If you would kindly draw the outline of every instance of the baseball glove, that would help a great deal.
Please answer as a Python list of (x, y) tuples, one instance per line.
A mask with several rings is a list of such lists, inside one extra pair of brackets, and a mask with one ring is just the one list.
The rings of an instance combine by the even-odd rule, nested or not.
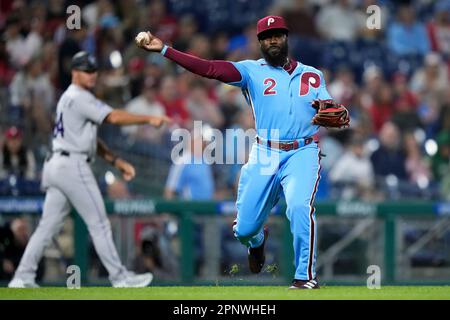
[(312, 119), (312, 124), (322, 126), (328, 128), (345, 128), (349, 127), (350, 118), (348, 110), (342, 105), (337, 103), (332, 100), (318, 100), (313, 100), (312, 105), (317, 111), (317, 113)]

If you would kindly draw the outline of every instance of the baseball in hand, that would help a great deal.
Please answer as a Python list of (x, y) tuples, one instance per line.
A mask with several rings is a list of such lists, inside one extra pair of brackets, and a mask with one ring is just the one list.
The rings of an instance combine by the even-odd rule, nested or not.
[(150, 39), (149, 38), (148, 34), (145, 32), (139, 32), (135, 39), (137, 43), (141, 45), (144, 44), (148, 44)]

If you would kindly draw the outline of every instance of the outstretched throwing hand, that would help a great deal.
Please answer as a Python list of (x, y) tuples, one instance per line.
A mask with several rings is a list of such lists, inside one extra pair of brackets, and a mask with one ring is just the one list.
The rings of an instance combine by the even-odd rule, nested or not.
[(155, 52), (160, 52), (163, 48), (164, 45), (162, 41), (158, 38), (151, 34), (152, 33), (148, 31), (146, 32), (141, 32), (135, 37), (135, 41), (137, 46), (148, 51)]

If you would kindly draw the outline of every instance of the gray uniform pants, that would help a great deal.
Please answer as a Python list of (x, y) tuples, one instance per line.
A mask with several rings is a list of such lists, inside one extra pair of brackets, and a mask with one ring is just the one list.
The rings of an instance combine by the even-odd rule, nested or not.
[(47, 190), (44, 203), (43, 214), (38, 226), (31, 238), (27, 246), (15, 276), (22, 279), (34, 280), (38, 264), (45, 248), (50, 242), (53, 236), (59, 232), (63, 224), (63, 220), (70, 211), (72, 204), (84, 221), (92, 238), (95, 249), (101, 261), (109, 273), (109, 278), (112, 282), (123, 278), (126, 274), (126, 270), (120, 260), (113, 241), (110, 223), (107, 217), (103, 200), (95, 178), (89, 165), (86, 160), (86, 155), (71, 153), (69, 157), (55, 153), (44, 165), (42, 185)]

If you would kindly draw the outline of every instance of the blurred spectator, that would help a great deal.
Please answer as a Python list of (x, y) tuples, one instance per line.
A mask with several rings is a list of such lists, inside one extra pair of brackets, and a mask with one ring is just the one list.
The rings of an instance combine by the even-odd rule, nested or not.
[(188, 109), (187, 111), (186, 102), (183, 98), (178, 96), (177, 92), (176, 79), (172, 76), (165, 76), (162, 80), (161, 84), (160, 93), (158, 99), (164, 107), (166, 115), (173, 119), (174, 122), (179, 125), (185, 127), (190, 125), (190, 115)]
[(413, 132), (406, 132), (403, 138), (405, 151), (406, 155), (406, 163), (405, 165), (408, 176), (410, 182), (417, 186), (423, 187), (427, 187), (431, 179), (431, 172), (429, 168), (429, 164), (425, 161), (419, 145), (415, 137)]
[(428, 53), (425, 58), (423, 67), (416, 70), (411, 80), (411, 87), (413, 91), (417, 93), (422, 100), (427, 100), (435, 99), (441, 103), (445, 93), (449, 86), (448, 71), (439, 54), (435, 53)]
[(33, 19), (31, 22), (31, 28), (26, 37), (22, 36), (21, 29), (21, 21), (17, 15), (13, 14), (7, 17), (5, 34), (6, 40), (6, 48), (8, 52), (11, 63), (14, 67), (18, 69), (28, 63), (32, 56), (38, 54), (42, 46), (43, 42), (41, 34), (43, 26), (43, 22), (38, 19)]
[(427, 24), (427, 28), (431, 44), (432, 51), (433, 50), (450, 57), (450, 1), (446, 0), (438, 0), (435, 4), (435, 10), (433, 19)]
[(81, 28), (79, 29), (68, 30), (65, 38), (59, 47), (58, 56), (59, 85), (59, 88), (61, 92), (67, 89), (67, 88), (71, 83), (71, 69), (70, 65), (73, 55), (82, 50), (82, 41), (86, 38), (87, 32), (86, 28), (86, 24), (82, 19), (81, 24)]
[(15, 73), (14, 69), (9, 62), (10, 58), (9, 59), (9, 54), (6, 48), (6, 40), (4, 36), (1, 36), (0, 39), (0, 87), (3, 88), (9, 86), (10, 83)]
[(98, 77), (98, 85), (95, 87), (94, 92), (95, 95), (103, 100), (107, 103), (112, 106), (116, 106), (120, 107), (124, 105), (128, 99), (129, 95), (129, 79), (127, 74), (125, 74), (125, 70), (122, 65), (107, 67)]
[[(174, 78), (176, 83), (177, 93), (178, 96), (183, 98), (183, 99), (186, 104), (186, 97), (188, 97), (190, 93), (190, 89), (191, 83), (200, 80), (198, 79), (205, 81), (200, 77), (185, 70), (180, 67), (175, 78)], [(208, 80), (211, 81), (215, 81), (213, 80)], [(188, 111), (187, 108), (186, 106), (186, 110)]]
[(24, 67), (20, 72), (16, 73), (11, 83), (10, 88), (11, 104), (12, 106), (21, 107), (27, 110), (35, 108), (43, 108), (42, 112), (50, 114), (55, 107), (55, 93), (48, 74), (43, 70), (42, 61), (42, 56), (34, 56)]
[(211, 100), (208, 96), (205, 81), (201, 79), (194, 81), (190, 84), (189, 94), (186, 100), (186, 105), (189, 112), (193, 121), (197, 120), (202, 121), (210, 125), (215, 128), (220, 128), (223, 124), (224, 121), (223, 116), (215, 102)]
[(394, 113), (392, 117), (392, 121), (397, 125), (402, 132), (413, 130), (422, 126), (422, 124), (417, 111), (418, 100), (415, 94), (408, 88), (407, 83), (407, 79), (405, 75), (398, 73), (394, 75), (393, 83), (394, 85)]
[(54, 111), (55, 93), (48, 74), (42, 68), (42, 56), (35, 56), (25, 65), (24, 69), (17, 73), (14, 77), (10, 85), (10, 104), (8, 112), (11, 122), (18, 124), (24, 127), (25, 138), (28, 140), (31, 136), (34, 143), (41, 144), (47, 143), (52, 127), (51, 115)]
[(363, 86), (360, 91), (361, 91), (361, 95), (360, 99), (362, 107), (369, 110), (374, 102), (374, 98), (379, 92), (384, 82), (383, 74), (380, 68), (374, 65), (372, 65), (365, 69), (362, 75), (363, 79)]
[(255, 23), (251, 23), (246, 25), (242, 33), (232, 36), (229, 40), (228, 47), (227, 49), (229, 53), (226, 60), (236, 61), (248, 59), (254, 59), (256, 60), (260, 58), (260, 54), (259, 43), (255, 36), (256, 32), (256, 28)]
[(119, 19), (116, 14), (116, 8), (114, 2), (107, 0), (101, 0), (97, 2), (97, 21), (99, 29), (110, 29), (121, 28), (121, 23)]
[(152, 30), (153, 33), (165, 43), (171, 43), (174, 41), (177, 31), (178, 26), (176, 17), (169, 14), (167, 12), (165, 1), (161, 0), (155, 0), (150, 2), (148, 9), (148, 30)]
[(215, 34), (212, 39), (212, 43), (211, 47), (212, 53), (211, 55), (213, 60), (225, 60), (227, 55), (227, 49), (229, 45), (229, 38), (226, 32), (220, 32), (216, 34)]
[(329, 92), (332, 97), (337, 101), (342, 104), (348, 106), (350, 103), (353, 96), (356, 92), (358, 88), (354, 82), (354, 76), (352, 70), (345, 66), (340, 66), (337, 71), (335, 79), (330, 83), (329, 88)]
[(237, 195), (237, 190), (239, 181), (240, 171), (244, 163), (248, 161), (250, 150), (256, 136), (256, 131), (254, 127), (255, 126), (252, 110), (247, 105), (246, 108), (240, 109), (234, 118), (233, 125), (226, 129), (232, 129), (227, 131), (225, 143), (225, 163), (230, 165), (224, 167), (225, 183), (228, 189), (232, 191), (229, 196), (233, 198)]
[(354, 9), (350, 1), (348, 0), (337, 0), (334, 4), (323, 6), (317, 15), (316, 26), (323, 38), (330, 40), (345, 41), (351, 41), (356, 39), (361, 31), (365, 26), (366, 17), (362, 14)]
[[(61, 30), (62, 28), (66, 29), (66, 17), (67, 19), (65, 3), (62, 1), (55, 0), (51, 0), (43, 4), (45, 10), (46, 8), (45, 29), (46, 37), (53, 37), (54, 35), (56, 41), (58, 41), (57, 37), (58, 29)], [(84, 15), (84, 7), (82, 13)]]
[(349, 144), (345, 151), (332, 168), (329, 174), (329, 178), (333, 183), (339, 185), (341, 196), (350, 199), (370, 199), (374, 185), (374, 171), (369, 157), (364, 150), (364, 140), (355, 134), (351, 139)]
[(98, 14), (98, 23), (95, 33), (95, 49), (97, 58), (100, 64), (109, 69), (111, 68), (116, 69), (121, 67), (122, 63), (120, 59), (115, 58), (121, 56), (118, 48), (122, 48), (125, 44), (123, 25), (118, 16), (116, 10), (116, 3), (106, 0), (98, 1), (99, 5)]
[(433, 156), (431, 160), (432, 168), (433, 175), (435, 180), (439, 182), (443, 180), (449, 174), (450, 158), (450, 131), (442, 131), (437, 137), (436, 141), (438, 148), (437, 152)]
[(384, 178), (390, 175), (394, 176), (399, 180), (407, 180), (407, 174), (405, 164), (406, 159), (402, 147), (401, 135), (396, 125), (388, 121), (382, 125), (379, 135), (379, 142), (380, 144), (378, 149), (372, 153), (371, 160), (374, 170), (375, 176)]
[(406, 100), (400, 99), (396, 105), (396, 109), (392, 117), (391, 116), (391, 121), (398, 127), (401, 132), (412, 130), (422, 127), (421, 121), (418, 115), (415, 111), (411, 110), (410, 106)]
[(145, 60), (140, 57), (134, 57), (129, 60), (127, 67), (127, 73), (129, 80), (129, 86), (131, 98), (135, 98), (141, 94), (144, 83), (144, 77)]
[(180, 18), (178, 32), (177, 36), (173, 44), (174, 48), (183, 52), (187, 51), (190, 46), (190, 44), (194, 37), (198, 29), (198, 26), (194, 15), (186, 14)]
[(189, 44), (187, 52), (195, 56), (206, 59), (211, 59), (211, 49), (209, 40), (205, 35), (201, 34), (196, 34), (192, 39)]
[(178, 270), (178, 264), (176, 260), (177, 258), (171, 248), (169, 239), (167, 237), (158, 227), (147, 226), (143, 228), (140, 234), (140, 246), (138, 249), (137, 256), (134, 262), (134, 267), (137, 272), (141, 273), (148, 272), (152, 272), (156, 279), (161, 280), (172, 280), (177, 276)]
[[(53, 91), (55, 92), (58, 85), (58, 63), (57, 59), (58, 45), (53, 42), (48, 41), (44, 43), (42, 50), (41, 59), (42, 67), (43, 71), (47, 74), (49, 79), (52, 86)], [(53, 106), (49, 109), (54, 110), (57, 108)]]
[(307, 38), (318, 38), (319, 34), (314, 19), (314, 14), (311, 5), (306, 1), (294, 1), (286, 4), (278, 9), (279, 12), (273, 12), (272, 14), (280, 15), (283, 16), (289, 29), (291, 34), (297, 36)]
[(329, 172), (338, 160), (344, 153), (344, 148), (341, 142), (332, 135), (328, 134), (324, 134), (323, 132), (319, 131), (319, 136), (320, 146), (321, 150), (325, 156), (321, 158), (321, 166), (325, 172)]
[(373, 125), (375, 132), (379, 132), (382, 127), (391, 117), (394, 110), (393, 92), (391, 87), (388, 83), (383, 83), (375, 93), (373, 97), (373, 103), (369, 110), (372, 118)]
[(160, 55), (151, 55), (147, 56), (146, 62), (144, 70), (144, 76), (147, 77), (153, 77), (159, 84), (164, 76), (165, 75), (169, 75), (170, 73), (169, 71), (164, 69), (166, 65), (164, 65), (167, 61), (163, 60), (166, 59)]
[[(89, 29), (96, 27), (101, 27), (99, 28), (115, 25), (119, 22), (116, 15), (116, 7), (113, 6), (115, 3), (108, 0), (100, 0), (96, 1), (93, 1), (83, 7), (82, 14), (83, 19), (86, 24), (84, 26)], [(132, 3), (128, 2), (128, 10), (132, 11), (133, 7)]]
[[(156, 99), (158, 87), (158, 84), (154, 78), (147, 78), (143, 84), (141, 94), (127, 103), (125, 107), (126, 111), (133, 113), (156, 116), (160, 116), (165, 114), (164, 106)], [(123, 133), (133, 140), (138, 140), (142, 142), (159, 142), (161, 137), (162, 131), (156, 128), (149, 126), (128, 126), (120, 128)]]
[(416, 95), (412, 92), (408, 86), (408, 80), (406, 75), (402, 73), (398, 72), (398, 73), (394, 74), (392, 84), (393, 82), (394, 96), (395, 104), (394, 102), (395, 109), (399, 109), (401, 103), (406, 105), (410, 111), (416, 111), (418, 103), (418, 99)]
[(219, 127), (219, 129), (226, 129), (232, 127), (236, 121), (236, 117), (240, 110), (245, 108), (249, 108), (242, 93), (240, 89), (231, 85), (221, 84), (218, 89), (219, 103), (219, 108), (223, 114), (224, 120), (222, 128)]
[(139, 21), (140, 11), (143, 9), (140, 3), (136, 1), (131, 2), (127, 0), (120, 0), (116, 2), (116, 7), (117, 15), (123, 31), (124, 39), (130, 39), (135, 36), (135, 32), (139, 27)]
[(374, 131), (372, 119), (368, 109), (364, 108), (362, 100), (363, 96), (362, 92), (360, 90), (356, 90), (350, 101), (348, 103), (351, 120), (352, 122), (351, 127), (353, 132), (358, 135), (364, 138), (364, 139), (368, 139), (373, 136)]
[(195, 132), (198, 130), (194, 130), (191, 134), (190, 141), (184, 141), (184, 154), (171, 166), (164, 191), (164, 197), (167, 199), (179, 198), (187, 200), (212, 200), (215, 192), (213, 174), (211, 165), (205, 162), (208, 160), (204, 158), (203, 151), (206, 146), (205, 135), (207, 130), (207, 126), (203, 126), (201, 132)]
[(423, 99), (419, 105), (417, 112), (419, 116), (427, 137), (434, 138), (440, 130), (440, 126), (442, 122), (445, 118), (443, 112), (442, 106), (440, 105), (438, 100), (434, 97), (430, 97), (427, 99)]
[(411, 54), (417, 54), (426, 55), (430, 50), (430, 42), (424, 24), (416, 19), (414, 8), (410, 5), (401, 5), (398, 10), (397, 19), (389, 25), (387, 32), (387, 42), (390, 50), (396, 54), (401, 56)]
[(34, 156), (31, 150), (28, 150), (24, 144), (23, 146), (22, 133), (17, 127), (10, 127), (5, 134), (5, 141), (0, 154), (0, 179), (4, 179), (11, 175), (25, 179), (32, 180), (36, 178), (36, 165)]
[[(19, 264), (21, 258), (28, 242), (29, 241), (30, 231), (28, 224), (23, 218), (15, 218), (10, 223), (0, 227), (0, 280), (10, 280)], [(39, 264), (36, 277), (38, 281), (43, 277), (44, 271), (44, 258)]]

